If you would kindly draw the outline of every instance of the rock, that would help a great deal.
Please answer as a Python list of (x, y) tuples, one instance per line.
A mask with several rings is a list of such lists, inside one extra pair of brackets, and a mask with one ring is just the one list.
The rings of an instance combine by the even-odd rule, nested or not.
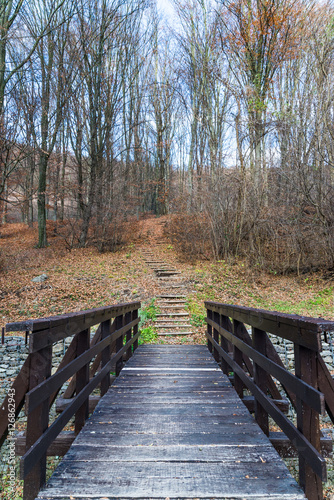
[(329, 357), (327, 356), (333, 357), (332, 352), (329, 350), (325, 350), (321, 352), (321, 356), (324, 357)]
[(44, 282), (47, 278), (48, 280), (48, 275), (44, 274), (41, 275), (36, 277), (32, 279), (33, 282), (38, 283)]
[(6, 374), (8, 375), (6, 376), (11, 376), (15, 374), (16, 374), (17, 370), (13, 369), (9, 369)]
[(61, 345), (57, 344), (59, 345), (54, 345), (53, 348), (53, 353), (62, 353), (63, 351), (63, 345)]

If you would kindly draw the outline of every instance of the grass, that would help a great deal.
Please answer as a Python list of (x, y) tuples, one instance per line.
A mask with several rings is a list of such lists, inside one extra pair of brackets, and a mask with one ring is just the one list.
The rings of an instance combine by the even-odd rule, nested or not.
[(139, 327), (140, 334), (138, 342), (140, 345), (148, 343), (154, 343), (158, 338), (156, 330), (152, 324), (155, 320), (158, 313), (159, 313), (159, 309), (155, 303), (155, 299), (152, 299), (149, 304), (139, 310), (139, 316), (140, 320)]
[(189, 300), (189, 312), (193, 316), (194, 326), (200, 326), (204, 311), (204, 300), (211, 300), (219, 302), (269, 310), (292, 314), (296, 314), (314, 317), (323, 317), (327, 319), (334, 319), (334, 287), (332, 282), (327, 282), (319, 272), (306, 277), (273, 275), (262, 270), (249, 267), (240, 261), (230, 262), (222, 261), (213, 263), (196, 263), (188, 274), (194, 291)]

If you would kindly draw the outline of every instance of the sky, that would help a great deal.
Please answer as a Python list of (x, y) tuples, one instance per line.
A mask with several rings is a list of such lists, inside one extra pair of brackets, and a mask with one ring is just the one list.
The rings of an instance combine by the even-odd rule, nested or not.
[(157, 2), (157, 6), (159, 10), (163, 11), (163, 12), (167, 17), (171, 17), (173, 15), (174, 11), (173, 7), (170, 1), (171, 0), (156, 0)]

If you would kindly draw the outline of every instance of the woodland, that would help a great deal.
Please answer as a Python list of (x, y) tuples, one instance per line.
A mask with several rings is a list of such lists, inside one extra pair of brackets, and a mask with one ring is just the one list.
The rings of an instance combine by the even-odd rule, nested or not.
[(21, 222), (36, 229), (37, 248), (47, 247), (47, 220), (54, 221), (54, 231), (64, 237), (69, 248), (94, 245), (102, 252), (116, 249), (122, 243), (126, 225), (141, 218), (144, 214), (169, 215), (168, 233), (187, 256), (204, 259), (247, 258), (252, 264), (276, 273), (300, 273), (322, 269), (331, 272), (334, 267), (334, 64), (334, 7), (329, 1), (293, 0), (173, 0), (174, 18), (166, 20), (153, 0), (0, 0), (0, 195), (2, 223)]

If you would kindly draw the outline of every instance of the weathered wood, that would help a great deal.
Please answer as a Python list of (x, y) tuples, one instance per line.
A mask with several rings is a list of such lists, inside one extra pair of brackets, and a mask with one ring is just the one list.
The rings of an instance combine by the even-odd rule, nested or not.
[[(290, 409), (289, 400), (285, 399), (272, 399), (272, 402), (277, 406), (280, 411), (286, 414), (290, 411)], [(254, 396), (245, 396), (241, 399), (245, 405), (250, 412), (255, 412), (255, 400)]]
[[(273, 399), (280, 399), (281, 397), (280, 393), (270, 375), (267, 373), (267, 390), (270, 392)], [(246, 328), (242, 323), (240, 326), (240, 337), (244, 342), (250, 346), (252, 346), (253, 341)], [(252, 377), (254, 376), (252, 363), (249, 357), (244, 354), (243, 359), (247, 369)], [(272, 359), (270, 356), (271, 352), (270, 348), (269, 343), (272, 345), (269, 339), (268, 335), (266, 333), (265, 337), (266, 347), (266, 356), (273, 361), (278, 358)], [(276, 352), (273, 346), (272, 347), (276, 354)], [(227, 329), (231, 332), (233, 330)], [(284, 367), (283, 363), (281, 366)]]
[[(296, 394), (298, 393), (303, 400), (308, 402), (309, 405), (320, 413), (324, 413), (325, 407), (325, 402), (323, 394), (322, 394), (312, 386), (304, 381), (295, 376), (283, 367), (275, 363), (248, 345), (239, 338), (233, 335), (228, 331), (217, 325), (216, 327), (218, 331), (230, 341), (233, 345), (237, 347), (239, 352), (245, 353), (250, 357), (262, 368), (279, 380), (283, 385)], [(208, 318), (207, 323), (213, 325), (213, 321)], [(243, 359), (239, 354), (240, 359), (239, 366)], [(241, 329), (240, 325), (237, 321), (238, 329)]]
[[(49, 346), (36, 353), (31, 354), (29, 357), (30, 364), (29, 369), (29, 391), (46, 379), (50, 377), (52, 365), (52, 346)], [(47, 398), (43, 403), (28, 414), (26, 432), (27, 432), (26, 445), (26, 452), (41, 437), (48, 427), (49, 407), (49, 402)], [(36, 461), (25, 478), (23, 493), (25, 500), (33, 500), (37, 495), (40, 488), (45, 484), (46, 478), (46, 452), (41, 454), (38, 461)]]
[(211, 337), (211, 341), (229, 364), (235, 373), (248, 388), (263, 407), (272, 417), (278, 425), (294, 444), (300, 453), (302, 453), (305, 460), (322, 480), (325, 481), (327, 477), (326, 468), (326, 463), (319, 453), (303, 434), (292, 424), (276, 406), (271, 399), (267, 397), (247, 375), (239, 365), (226, 353), (221, 348)]
[[(226, 499), (247, 498), (285, 500), (301, 500), (304, 495), (281, 461), (268, 440), (237, 396), (228, 379), (218, 368), (212, 357), (207, 355), (206, 346), (146, 346), (139, 347), (107, 393), (100, 401), (93, 415), (78, 436), (64, 459), (51, 478), (46, 489), (39, 494), (39, 499), (88, 498), (128, 499), (139, 498), (173, 499), (178, 498)], [(147, 366), (149, 356), (153, 362), (151, 367)], [(196, 360), (207, 363), (196, 366)], [(160, 363), (155, 363), (157, 356)]]
[[(320, 451), (320, 435), (319, 414), (315, 411), (297, 394), (297, 428), (313, 446), (318, 451)], [(299, 482), (304, 490), (308, 500), (322, 500), (323, 496), (321, 478), (307, 461), (302, 450), (299, 450)], [(295, 345), (295, 375), (314, 387), (317, 387), (317, 368), (316, 353), (302, 346)]]
[[(220, 315), (220, 326), (225, 329), (228, 330), (233, 331), (233, 327), (229, 319), (225, 316)], [(224, 352), (232, 352), (233, 348), (232, 346), (227, 340), (224, 336), (220, 335), (220, 343), (221, 347), (226, 351)], [(228, 363), (221, 357), (221, 365), (223, 372), (227, 375), (229, 374), (230, 370)]]
[(44, 433), (29, 449), (21, 459), (21, 475), (23, 479), (29, 474), (34, 465), (43, 455), (51, 444), (56, 438), (70, 419), (83, 404), (91, 392), (96, 388), (103, 378), (108, 372), (114, 360), (118, 359), (121, 354), (125, 351), (128, 346), (124, 346), (120, 353), (116, 354), (102, 370), (86, 385), (82, 391), (73, 398), (67, 408), (63, 412), (49, 427)]
[[(102, 323), (101, 324), (101, 339), (109, 338), (109, 337), (111, 333), (111, 323), (110, 318)], [(101, 364), (102, 368), (107, 364), (110, 358), (110, 341), (106, 347), (105, 347), (101, 353)], [(101, 381), (101, 396), (102, 396), (108, 391), (110, 384), (110, 373), (107, 373), (106, 377)]]
[(209, 310), (214, 311), (241, 322), (274, 334), (315, 351), (321, 351), (321, 331), (334, 331), (334, 322), (325, 320), (320, 318), (310, 318), (302, 316), (273, 312), (257, 309), (229, 305), (206, 301), (204, 306)]
[[(270, 432), (269, 437), (270, 441), (277, 451), (282, 458), (298, 458), (298, 452), (291, 441), (287, 437), (284, 433), (280, 432)], [(322, 436), (320, 439), (320, 447), (321, 455), (325, 458), (331, 458), (333, 449), (333, 442), (331, 436)]]
[[(74, 431), (63, 431), (53, 442), (47, 449), (47, 456), (63, 456), (67, 453), (74, 441), (76, 437)], [(15, 438), (15, 451), (17, 456), (24, 456), (26, 449), (26, 436), (24, 432), (19, 432)]]
[[(221, 359), (217, 350), (213, 349), (213, 356), (217, 363), (219, 363)], [(219, 313), (215, 312), (213, 314), (213, 319), (215, 323), (220, 324), (220, 317)], [(219, 332), (214, 327), (213, 332), (213, 337), (218, 344), (219, 342)]]
[[(76, 322), (77, 326), (72, 333), (64, 332), (67, 337), (84, 330), (80, 330), (81, 323), (85, 325), (86, 329), (94, 325), (99, 324), (108, 319), (115, 318), (121, 314), (140, 308), (140, 302), (131, 302), (133, 303), (118, 304), (114, 306), (104, 307), (83, 311), (65, 314), (47, 318), (28, 320), (21, 322), (8, 323), (6, 326), (6, 332), (21, 331), (38, 332), (52, 329), (58, 327), (69, 330), (68, 324), (74, 325)], [(52, 336), (53, 331), (51, 331)]]
[[(234, 373), (234, 386), (236, 391), (240, 398), (244, 397), (243, 396), (244, 385), (241, 378), (239, 377), (237, 373)], [(237, 363), (243, 370), (243, 353), (234, 343), (233, 348), (233, 358), (236, 364)], [(233, 320), (233, 335), (237, 337), (242, 334), (241, 333), (242, 325), (239, 321), (235, 320)]]
[[(63, 412), (67, 407), (71, 404), (72, 400), (71, 398), (58, 398), (56, 401), (56, 412), (59, 413)], [(92, 413), (95, 409), (100, 399), (100, 396), (89, 396), (89, 413)], [(113, 379), (115, 378), (114, 376)]]
[[(212, 344), (210, 340), (210, 339), (212, 335), (212, 327), (210, 323), (208, 323), (208, 332), (209, 334), (207, 340), (207, 345), (210, 353), (212, 353), (213, 347), (212, 349)], [(210, 309), (208, 312), (208, 317), (210, 320), (213, 319), (213, 314)]]
[[(75, 391), (76, 383), (76, 379), (75, 381), (76, 376), (74, 375), (70, 381), (68, 386), (63, 396), (65, 398), (70, 398), (74, 395)], [(91, 341), (90, 346), (92, 347), (98, 343), (100, 341), (101, 337), (101, 327), (100, 324), (97, 330), (94, 335), (93, 339)], [(98, 354), (99, 360), (99, 361), (96, 367), (97, 370), (98, 365), (99, 367), (100, 361), (100, 357)], [(91, 371), (90, 375), (93, 375)], [(94, 374), (96, 369), (93, 373)]]
[[(115, 327), (116, 331), (120, 330), (123, 328), (124, 316), (122, 315), (115, 318)], [(116, 376), (118, 376), (122, 368), (123, 364), (123, 360), (122, 355), (118, 360), (116, 364)], [(118, 337), (116, 341), (116, 352), (120, 351), (122, 347), (123, 343), (123, 335)]]
[[(255, 417), (257, 422), (265, 434), (269, 436), (269, 425), (268, 414), (262, 406), (255, 399)], [(252, 329), (253, 347), (264, 356), (266, 355), (266, 332), (254, 327)], [(261, 390), (265, 393), (267, 389), (267, 381), (268, 377), (267, 373), (261, 366), (254, 362), (254, 381)]]
[[(77, 352), (77, 334), (72, 340), (64, 355), (64, 356), (57, 368), (56, 373), (58, 373), (67, 365), (72, 361), (75, 359)], [(51, 395), (50, 398), (49, 403), (50, 408), (57, 397), (61, 387), (57, 387)], [(75, 391), (75, 387), (74, 385), (74, 389)]]
[[(134, 309), (132, 313), (132, 321), (135, 321), (136, 323), (133, 328), (133, 337), (136, 337), (138, 334), (138, 319), (139, 321), (138, 314), (138, 309)], [(133, 352), (135, 352), (138, 347), (138, 338), (133, 344)]]
[[(75, 415), (75, 433), (78, 434), (83, 427), (88, 417), (88, 396), (83, 402), (81, 406), (77, 411)], [(76, 380), (76, 394), (78, 395), (87, 385), (89, 381), (89, 361), (77, 371)], [(78, 356), (79, 356), (89, 350), (90, 344), (90, 329), (87, 329), (82, 332), (78, 334), (77, 345), (77, 352)]]
[[(103, 350), (106, 346), (110, 345), (110, 336), (101, 341), (93, 347), (85, 350), (79, 355), (80, 347), (77, 347), (77, 351), (78, 356), (61, 369), (60, 369), (46, 381), (44, 381), (27, 394), (26, 400), (29, 411), (31, 411), (38, 406), (40, 402), (49, 397), (56, 389), (61, 387), (73, 374), (80, 371), (83, 367), (87, 366), (92, 358)], [(109, 355), (108, 362), (110, 357)]]

